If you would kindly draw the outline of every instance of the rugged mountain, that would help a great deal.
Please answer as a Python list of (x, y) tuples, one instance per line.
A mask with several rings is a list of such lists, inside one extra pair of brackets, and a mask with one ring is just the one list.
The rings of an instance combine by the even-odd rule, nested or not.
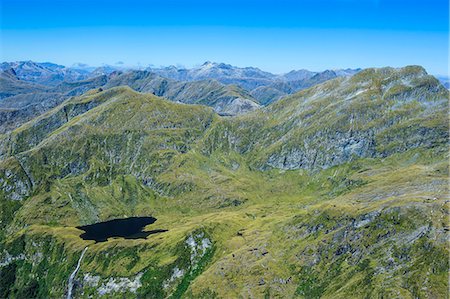
[(139, 92), (149, 93), (169, 99), (173, 101), (190, 104), (200, 104), (213, 107), (216, 112), (222, 114), (229, 114), (233, 115), (245, 113), (259, 108), (259, 106), (247, 92), (241, 88), (231, 85), (224, 85), (213, 79), (188, 82), (182, 82), (164, 78), (151, 72), (145, 71), (131, 71), (123, 73), (119, 72), (111, 74), (110, 79), (104, 88), (126, 85)]
[(66, 99), (67, 97), (59, 93), (43, 92), (33, 93), (22, 94), (10, 97), (7, 98), (0, 102), (0, 134), (9, 132), (17, 128), (26, 122), (56, 106)]
[[(212, 143), (223, 149), (224, 145), (242, 154), (251, 153), (254, 166), (261, 169), (273, 168), (284, 169), (309, 169), (326, 168), (347, 162), (354, 158), (369, 157), (383, 157), (415, 147), (434, 147), (447, 142), (448, 136), (447, 126), (445, 121), (448, 102), (448, 92), (436, 78), (427, 74), (423, 68), (412, 66), (398, 70), (390, 68), (376, 69), (367, 69), (351, 77), (344, 77), (329, 81), (293, 95), (269, 106), (259, 112), (221, 124), (226, 126), (217, 131), (219, 135), (214, 135)], [(232, 145), (227, 140), (233, 140)]]
[[(0, 133), (5, 133), (18, 127), (24, 123), (38, 116), (63, 102), (70, 97), (82, 94), (89, 90), (105, 84), (107, 80), (107, 76), (101, 76), (75, 82), (64, 82), (54, 87), (45, 87), (34, 84), (21, 81), (10, 81), (3, 82), (0, 74), (0, 87), (5, 86), (5, 91), (12, 90), (9, 94), (11, 96), (0, 99)], [(11, 93), (17, 93), (12, 96)]]
[(275, 102), (284, 97), (288, 94), (287, 93), (279, 88), (281, 84), (282, 85), (286, 85), (285, 89), (291, 89), (289, 85), (290, 84), (280, 82), (280, 83), (267, 86), (261, 86), (254, 89), (250, 92), (253, 98), (257, 99), (257, 100), (262, 106), (268, 105), (273, 102)]
[(132, 69), (125, 68), (121, 67), (118, 67), (106, 65), (104, 66), (98, 67), (93, 69), (89, 74), (90, 77), (95, 77), (105, 75), (109, 75), (114, 72), (122, 72), (131, 71)]
[(208, 80), (188, 82), (181, 82), (163, 78), (148, 71), (129, 71), (95, 70), (90, 74), (99, 73), (108, 73), (73, 82), (64, 81), (53, 87), (47, 87), (19, 80), (15, 75), (15, 71), (11, 69), (0, 74), (0, 84), (1, 90), (0, 94), (3, 98), (0, 102), (0, 133), (5, 133), (15, 128), (54, 107), (70, 97), (80, 95), (89, 90), (101, 88), (105, 89), (118, 86), (127, 85), (138, 91), (150, 93), (183, 103), (200, 104), (213, 107), (218, 114), (233, 115), (245, 113), (257, 109), (261, 106), (243, 89), (232, 85), (226, 86), (214, 80)]
[(252, 67), (241, 68), (222, 63), (208, 62), (201, 65), (201, 66), (190, 69), (178, 68), (174, 66), (163, 68), (150, 68), (149, 70), (162, 76), (163, 77), (169, 78), (181, 81), (195, 81), (209, 79), (215, 79), (224, 84), (232, 84), (237, 85), (249, 91), (257, 87), (270, 84), (277, 75), (262, 71), (260, 69)]
[[(134, 164), (138, 172), (143, 171), (142, 175), (150, 177), (155, 170), (146, 164), (144, 156), (151, 155), (150, 148), (154, 147), (155, 155), (160, 157), (161, 161), (153, 165), (162, 167), (163, 159), (166, 154), (169, 158), (176, 152), (187, 152), (189, 143), (196, 135), (201, 134), (209, 126), (215, 115), (211, 109), (203, 106), (188, 106), (180, 104), (175, 104), (151, 95), (138, 94), (127, 87), (117, 87), (102, 92), (93, 90), (83, 96), (71, 99), (9, 134), (2, 141), (0, 156), (5, 157), (14, 156), (38, 146), (37, 151), (32, 150), (38, 159), (42, 158), (42, 154), (49, 157), (51, 161), (57, 162), (59, 155), (62, 163), (58, 167), (68, 167), (69, 173), (78, 171), (83, 172), (88, 170), (90, 162), (80, 160), (79, 153), (74, 152), (72, 158), (60, 156), (61, 151), (71, 143), (76, 141), (72, 138), (80, 138), (80, 150), (86, 151), (83, 155), (93, 157), (97, 155), (89, 145), (85, 143), (88, 138), (92, 138), (92, 146), (97, 147), (97, 140), (114, 138), (107, 142), (113, 142), (104, 148), (97, 148), (102, 156), (122, 160), (124, 152), (119, 148), (123, 146), (125, 151), (129, 150), (123, 140), (130, 138), (129, 142), (133, 142), (133, 147), (144, 155), (138, 164), (139, 152), (128, 152), (128, 161), (123, 161), (126, 172), (131, 171), (130, 165)], [(59, 175), (42, 172), (40, 166), (36, 165), (38, 173), (26, 172), (32, 186), (38, 186), (43, 179), (40, 175), (48, 176)], [(41, 152), (39, 144), (44, 145), (48, 140), (53, 152), (52, 157), (48, 156), (50, 147)], [(196, 127), (192, 128), (184, 126), (183, 121), (194, 121)], [(113, 158), (110, 151), (114, 148), (118, 156)], [(21, 192), (12, 190), (11, 196), (15, 197)], [(131, 107), (127, 112), (122, 110), (123, 105)], [(56, 141), (57, 131), (61, 131), (60, 140)], [(184, 113), (190, 114), (188, 120), (183, 118)], [(75, 134), (68, 138), (66, 143), (67, 134)], [(67, 162), (72, 159), (74, 164)], [(141, 128), (137, 132), (134, 128)]]
[(352, 69), (318, 72), (313, 72), (306, 70), (293, 71), (281, 75), (277, 75), (262, 71), (260, 69), (251, 67), (241, 68), (222, 63), (206, 62), (202, 65), (191, 69), (179, 68), (173, 66), (162, 68), (149, 68), (149, 70), (163, 77), (184, 81), (192, 81), (210, 79), (215, 79), (224, 84), (233, 84), (241, 87), (249, 92), (260, 104), (265, 105), (278, 100), (284, 96), (340, 76), (350, 76), (358, 72), (360, 69), (352, 70)]
[[(421, 67), (367, 69), (349, 78), (336, 78), (297, 93), (249, 114), (232, 117), (219, 117), (210, 107), (176, 103), (124, 87), (90, 91), (82, 96), (72, 98), (10, 133), (0, 136), (1, 273), (0, 297), (22, 298), (37, 297), (62, 297), (67, 294), (69, 276), (73, 275), (73, 297), (232, 298), (240, 297), (361, 298), (367, 297), (444, 298), (448, 297), (448, 128), (448, 91)], [(116, 218), (150, 215), (158, 219), (150, 228), (169, 230), (143, 239), (112, 238), (100, 243), (83, 240), (76, 226)]]
[[(39, 97), (39, 101), (43, 100), (48, 102), (48, 94), (46, 93), (47, 87), (40, 85), (20, 80), (13, 69), (9, 69), (0, 73), (0, 133), (3, 133), (17, 127), (27, 120), (28, 120), (35, 116), (40, 114), (40, 113), (20, 111), (20, 107), (26, 107), (29, 103), (28, 98), (32, 98)], [(36, 95), (46, 94), (45, 99)]]
[(352, 69), (348, 68), (346, 69), (337, 69), (333, 70), (334, 74), (335, 72), (337, 76), (351, 76), (357, 73), (362, 70), (360, 68)]
[(71, 82), (86, 79), (88, 76), (88, 71), (77, 69), (68, 68), (64, 66), (46, 62), (44, 63), (39, 63), (31, 61), (20, 61), (16, 62), (4, 62), (0, 64), (0, 70), (14, 69), (15, 72), (20, 80), (47, 86), (54, 86), (62, 82), (67, 81)]
[(105, 75), (101, 75), (95, 77), (84, 80), (73, 82), (63, 82), (51, 89), (51, 91), (67, 95), (68, 96), (75, 96), (80, 95), (92, 89), (99, 88), (107, 84), (109, 78)]
[(320, 73), (310, 72), (305, 70), (295, 71), (282, 75), (275, 75), (252, 67), (240, 68), (226, 64), (207, 62), (198, 68), (188, 69), (180, 69), (173, 67), (155, 69), (151, 72), (139, 71), (130, 71), (120, 67), (106, 66), (95, 68), (80, 64), (67, 67), (51, 63), (37, 63), (30, 61), (21, 62), (4, 62), (0, 66), (4, 71), (0, 78), (0, 97), (9, 99), (0, 103), (0, 120), (0, 132), (7, 132), (19, 126), (30, 119), (39, 115), (71, 96), (75, 96), (94, 88), (108, 88), (113, 86), (128, 85), (139, 91), (151, 93), (184, 103), (196, 103), (212, 106), (219, 113), (225, 115), (233, 115), (247, 113), (297, 91), (339, 76), (346, 76), (356, 71), (351, 70), (327, 71)]
[(41, 85), (35, 84), (20, 80), (17, 75), (14, 69), (10, 68), (0, 72), (0, 101), (5, 98), (13, 96), (20, 94), (35, 92), (40, 92), (46, 90), (46, 87)]
[(315, 72), (310, 71), (303, 69), (301, 70), (293, 70), (287, 73), (282, 75), (282, 77), (284, 80), (285, 81), (299, 81), (304, 80), (310, 78), (316, 74)]
[(278, 80), (270, 85), (257, 88), (251, 91), (251, 93), (261, 104), (266, 105), (276, 101), (288, 95), (324, 82), (339, 77), (348, 77), (353, 75), (360, 71), (360, 69), (348, 69), (344, 70), (328, 70), (321, 72), (311, 72), (303, 70), (299, 71), (291, 71), (291, 72), (280, 76)]

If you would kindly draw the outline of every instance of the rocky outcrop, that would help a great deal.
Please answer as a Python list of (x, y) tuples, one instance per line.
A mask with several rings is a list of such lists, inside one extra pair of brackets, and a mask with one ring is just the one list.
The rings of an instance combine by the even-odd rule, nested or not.
[(209, 137), (203, 149), (208, 154), (217, 150), (231, 150), (252, 157), (250, 164), (259, 169), (300, 169), (315, 170), (327, 168), (364, 157), (384, 157), (418, 147), (429, 148), (447, 144), (448, 128), (444, 123), (449, 93), (434, 77), (428, 75), (423, 68), (412, 66), (400, 69), (385, 68), (364, 70), (352, 77), (334, 79), (286, 98), (257, 112), (235, 120), (224, 121)]
[(216, 110), (219, 114), (230, 115), (238, 115), (243, 114), (259, 109), (261, 106), (253, 101), (246, 99), (240, 98), (236, 98), (232, 100), (232, 101), (225, 105), (221, 107), (217, 107)]
[(139, 272), (134, 278), (120, 277), (112, 277), (110, 278), (99, 286), (97, 285), (95, 284), (97, 277), (93, 277), (89, 280), (86, 280), (86, 275), (84, 281), (86, 282), (90, 282), (89, 285), (91, 287), (96, 287), (98, 286), (97, 291), (99, 296), (107, 295), (107, 294), (120, 292), (121, 293), (127, 292), (136, 293), (137, 289), (139, 289), (142, 285), (140, 280), (141, 280), (143, 274)]

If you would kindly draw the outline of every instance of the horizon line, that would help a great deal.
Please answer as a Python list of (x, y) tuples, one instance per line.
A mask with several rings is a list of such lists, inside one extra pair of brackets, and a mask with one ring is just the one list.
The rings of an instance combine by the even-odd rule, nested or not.
[(165, 65), (158, 65), (150, 63), (140, 65), (140, 63), (134, 64), (127, 64), (120, 61), (113, 64), (106, 63), (102, 63), (98, 65), (90, 64), (79, 62), (72, 63), (71, 65), (54, 62), (49, 60), (43, 61), (37, 61), (29, 59), (27, 60), (22, 60), (1, 61), (0, 63), (11, 63), (30, 62), (40, 64), (44, 64), (46, 63), (58, 65), (67, 68), (77, 69), (78, 65), (80, 69), (87, 68), (92, 68), (111, 67), (126, 70), (124, 71), (131, 70), (160, 69), (174, 67), (179, 70), (183, 69), (188, 70), (198, 68), (208, 63), (216, 64), (218, 65), (223, 64), (242, 69), (249, 68), (254, 68), (264, 72), (270, 73), (274, 75), (281, 75), (296, 71), (306, 71), (318, 73), (329, 71), (356, 70), (362, 70), (374, 68), (376, 69), (383, 68), (392, 68), (397, 69), (409, 66), (419, 66), (425, 69), (426, 72), (434, 76), (445, 77), (450, 78), (450, 71), (446, 74), (433, 73), (429, 72), (423, 65), (417, 64), (408, 64), (401, 66), (396, 66), (398, 67), (388, 65), (384, 66), (356, 67), (358, 68), (345, 67), (337, 68), (329, 68), (321, 70), (312, 70), (305, 68), (292, 69), (282, 72), (274, 72), (266, 70), (258, 66), (250, 66), (252, 65), (243, 66), (235, 65), (231, 63), (206, 60), (202, 63), (197, 63), (190, 66), (180, 63)]

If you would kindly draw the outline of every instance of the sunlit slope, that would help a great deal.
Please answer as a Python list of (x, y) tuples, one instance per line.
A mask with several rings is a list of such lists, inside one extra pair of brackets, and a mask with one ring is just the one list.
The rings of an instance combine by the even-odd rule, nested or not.
[[(216, 117), (211, 108), (200, 106), (190, 106), (178, 104), (149, 95), (139, 94), (128, 88), (122, 87), (73, 99), (68, 101), (33, 121), (12, 132), (4, 141), (4, 159), (1, 167), (2, 179), (9, 187), (2, 189), (3, 198), (18, 199), (37, 195), (25, 203), (36, 200), (39, 206), (49, 195), (39, 198), (40, 194), (51, 193), (64, 202), (55, 203), (50, 199), (51, 204), (40, 206), (44, 208), (53, 209), (55, 205), (65, 206), (64, 201), (72, 197), (70, 192), (63, 192), (64, 196), (52, 193), (62, 180), (74, 188), (75, 194), (84, 186), (94, 187), (109, 186), (120, 177), (125, 182), (124, 176), (130, 176), (137, 186), (152, 185), (156, 175), (166, 169), (176, 155), (189, 151), (192, 143), (202, 135)], [(73, 196), (81, 203), (75, 205), (79, 217), (93, 220), (113, 215), (98, 216), (99, 210), (90, 218), (96, 205), (88, 197), (83, 202), (81, 194)], [(137, 202), (147, 196), (130, 196)], [(114, 203), (105, 203), (106, 208), (115, 209)], [(64, 222), (70, 221), (71, 217), (61, 216)], [(26, 214), (35, 219), (37, 215)], [(52, 222), (57, 219), (50, 217)], [(79, 220), (73, 220), (74, 225)]]
[[(419, 66), (400, 69), (367, 69), (348, 79), (338, 78), (306, 90), (245, 116), (222, 118), (206, 107), (178, 104), (120, 87), (72, 99), (2, 138), (0, 170), (2, 225), (2, 261), (9, 260), (0, 270), (6, 279), (1, 293), (17, 298), (35, 293), (42, 297), (62, 297), (67, 291), (67, 281), (84, 246), (89, 246), (79, 272), (75, 298), (97, 297), (104, 293), (106, 297), (195, 298), (363, 298), (372, 297), (401, 298), (445, 298), (448, 294), (448, 142), (448, 92)], [(146, 240), (115, 239), (96, 244), (79, 238), (81, 231), (74, 226), (113, 218), (152, 214), (159, 220), (147, 229), (169, 229), (166, 233), (149, 236)], [(113, 287), (123, 281), (121, 289)]]

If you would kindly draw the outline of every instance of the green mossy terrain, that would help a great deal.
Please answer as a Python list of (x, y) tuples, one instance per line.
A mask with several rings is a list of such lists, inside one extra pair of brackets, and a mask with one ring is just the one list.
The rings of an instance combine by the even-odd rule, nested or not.
[[(140, 94), (127, 87), (117, 87), (102, 91), (93, 91), (67, 101), (7, 135), (0, 135), (0, 234), (0, 298), (60, 298), (67, 295), (68, 280), (84, 248), (88, 247), (76, 277), (73, 298), (448, 298), (449, 247), (448, 144), (448, 91), (421, 68), (412, 66), (400, 69), (367, 69), (349, 78), (338, 78), (300, 92), (252, 113), (236, 117), (220, 117), (209, 107), (174, 103), (152, 95)], [(113, 238), (101, 243), (82, 240), (76, 226), (117, 218), (151, 215), (158, 219), (146, 230), (165, 229), (169, 231), (134, 240)]]

